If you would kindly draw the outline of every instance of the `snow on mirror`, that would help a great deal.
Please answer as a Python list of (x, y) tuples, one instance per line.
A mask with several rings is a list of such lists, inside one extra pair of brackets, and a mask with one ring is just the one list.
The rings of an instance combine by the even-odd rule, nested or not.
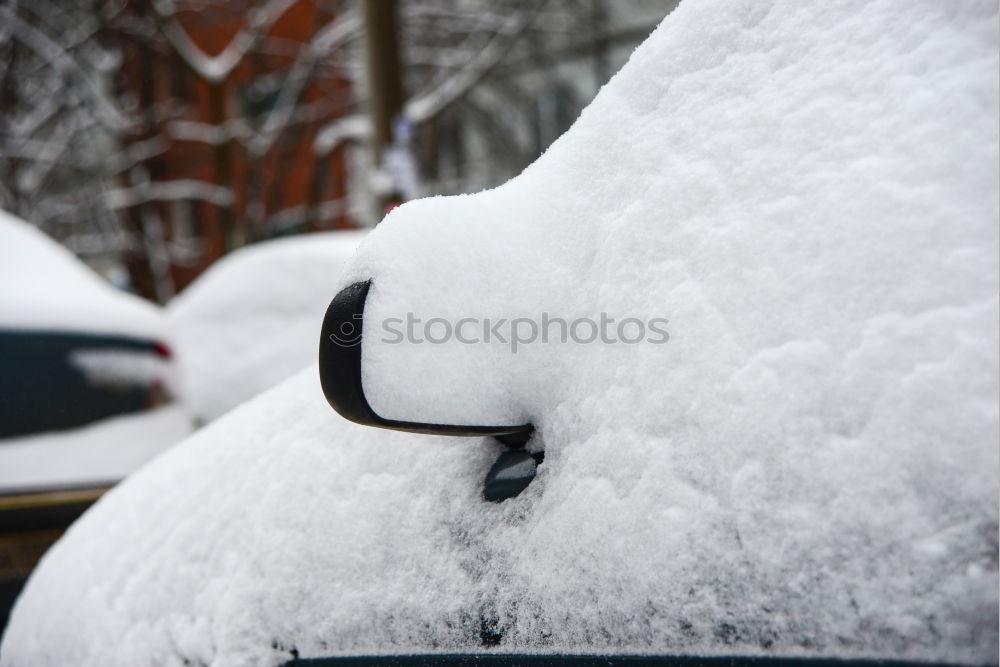
[[(328, 402), (344, 417), (360, 424), (413, 432), (463, 436), (494, 435), (512, 444), (523, 444), (534, 427), (522, 420), (515, 423), (516, 415), (509, 410), (502, 396), (486, 397), (481, 392), (477, 397), (488, 408), (476, 410), (473, 405), (452, 407), (451, 411), (431, 408), (421, 410), (413, 416), (395, 417), (395, 412), (389, 412), (393, 417), (388, 418), (373, 409), (366, 394), (366, 385), (376, 387), (375, 396), (384, 398), (386, 391), (377, 388), (391, 386), (394, 381), (394, 359), (365, 373), (363, 349), (365, 338), (363, 331), (374, 329), (370, 321), (366, 326), (364, 315), (372, 284), (370, 280), (351, 284), (340, 291), (330, 304), (323, 324), (319, 363), (321, 383)], [(448, 342), (444, 337), (428, 340), (415, 338), (411, 327), (406, 338), (401, 332), (391, 338), (380, 338), (382, 344), (401, 343), (416, 345), (423, 343), (442, 344)], [(394, 334), (389, 326), (395, 323), (392, 318), (381, 320), (383, 333)], [(404, 353), (398, 365), (405, 368), (411, 356)], [(439, 318), (445, 332), (451, 332), (451, 323)], [(411, 317), (408, 321), (400, 318), (399, 323), (420, 321)], [(462, 415), (463, 408), (467, 408), (468, 419)], [(448, 406), (449, 402), (442, 400), (438, 405)], [(425, 363), (435, 363), (432, 356)], [(490, 407), (498, 408), (493, 412), (487, 412)], [(473, 376), (469, 384), (476, 384)], [(429, 367), (431, 378), (435, 375)], [(462, 392), (467, 396), (473, 392)]]
[[(361, 423), (421, 432), (484, 435), (537, 429), (572, 384), (607, 383), (607, 377), (577, 377), (585, 369), (627, 367), (645, 358), (669, 358), (670, 324), (664, 303), (649, 299), (642, 274), (618, 280), (639, 266), (615, 266), (614, 254), (643, 251), (645, 230), (623, 227), (615, 234), (603, 225), (578, 225), (579, 214), (560, 196), (586, 175), (583, 167), (570, 163), (569, 173), (531, 166), (522, 177), (487, 192), (412, 201), (394, 210), (368, 236), (341, 277), (341, 315), (334, 315), (335, 299), (322, 332), (321, 371), (328, 400), (345, 416)], [(364, 399), (363, 414), (344, 408), (343, 383), (332, 381), (346, 365), (356, 369), (351, 384)], [(614, 209), (595, 192), (589, 213), (613, 223)], [(573, 146), (561, 140), (550, 150), (557, 154)], [(591, 116), (600, 126), (605, 119)]]

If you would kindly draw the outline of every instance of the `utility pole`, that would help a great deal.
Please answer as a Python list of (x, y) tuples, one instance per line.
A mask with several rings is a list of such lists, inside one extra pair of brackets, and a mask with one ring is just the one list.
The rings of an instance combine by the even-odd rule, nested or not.
[[(403, 85), (399, 43), (398, 11), (396, 0), (364, 0), (364, 17), (367, 34), (367, 55), (369, 90), (369, 106), (374, 133), (373, 150), (374, 163), (377, 168), (382, 169), (385, 148), (393, 142), (393, 121), (402, 113), (405, 96)], [(391, 200), (388, 193), (376, 193), (379, 220)]]
[(610, 77), (608, 51), (608, 41), (607, 34), (609, 18), (605, 0), (591, 0), (590, 13), (590, 28), (592, 44), (592, 62), (594, 78), (596, 84), (595, 91), (605, 84)]

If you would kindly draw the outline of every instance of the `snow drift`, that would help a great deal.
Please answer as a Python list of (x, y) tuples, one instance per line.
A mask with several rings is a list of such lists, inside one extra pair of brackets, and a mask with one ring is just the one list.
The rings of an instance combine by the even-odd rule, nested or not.
[(208, 421), (287, 378), (315, 360), (317, 331), (342, 267), (364, 237), (362, 232), (329, 232), (258, 243), (225, 256), (168, 305), (167, 314), (174, 328), (189, 402), (197, 418)]
[(69, 431), (47, 432), (15, 438), (0, 439), (0, 490), (7, 493), (56, 487), (82, 486), (114, 483), (136, 470), (169, 447), (179, 442), (192, 431), (191, 418), (183, 406), (175, 403), (148, 411), (114, 416)]
[(17, 329), (64, 330), (99, 333), (109, 333), (163, 339), (166, 325), (162, 314), (155, 305), (140, 298), (114, 289), (69, 251), (29, 224), (0, 209), (0, 326)]
[[(326, 407), (311, 369), (220, 419), (110, 493), (51, 550), (19, 599), (3, 645), (3, 664), (277, 664), (291, 657), (373, 652), (481, 650), (482, 627), (502, 636), (500, 650), (877, 656), (988, 662), (997, 654), (998, 274), (997, 6), (992, 2), (883, 1), (815, 3), (685, 1), (634, 55), (565, 136), (521, 176), (490, 193), (414, 202), (397, 209), (368, 237), (337, 286), (373, 278), (365, 324), (364, 377), (376, 408), (395, 418), (529, 419), (539, 428), (531, 447), (546, 449), (538, 477), (520, 497), (497, 505), (481, 501), (481, 483), (500, 446), (488, 441), (385, 432), (347, 424)], [(400, 314), (516, 317), (541, 311), (567, 316), (662, 315), (670, 320), (667, 345), (535, 345), (514, 356), (505, 350), (382, 344), (369, 325)]]

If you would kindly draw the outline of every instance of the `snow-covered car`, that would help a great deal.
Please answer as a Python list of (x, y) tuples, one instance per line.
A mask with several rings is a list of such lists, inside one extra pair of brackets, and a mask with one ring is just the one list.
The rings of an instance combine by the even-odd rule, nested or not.
[(155, 305), (114, 289), (70, 253), (30, 225), (5, 212), (0, 212), (0, 363), (0, 492), (11, 493), (29, 489), (113, 483), (191, 432), (190, 418), (176, 399), (177, 374), (165, 318)]
[(365, 235), (359, 231), (318, 233), (263, 242), (236, 251), (219, 260), (169, 304), (166, 312), (173, 328), (187, 401), (198, 419), (207, 422), (283, 380), (315, 360), (315, 333), (330, 298), (330, 291), (339, 271)]
[[(429, 665), (446, 659), (517, 664), (531, 653), (558, 665), (560, 655), (723, 656), (789, 659), (902, 659), (962, 663), (994, 663), (997, 654), (998, 396), (998, 9), (994, 1), (869, 0), (828, 3), (686, 0), (658, 28), (566, 133), (518, 177), (491, 192), (410, 202), (392, 211), (368, 237), (336, 280), (331, 316), (320, 334), (324, 383), (337, 374), (357, 389), (345, 408), (342, 388), (326, 387), (334, 406), (375, 429), (340, 418), (325, 402), (316, 367), (306, 370), (217, 420), (109, 493), (48, 553), (17, 603), (2, 645), (2, 666), (129, 664), (275, 665), (408, 654)], [(526, 432), (535, 476), (517, 496), (489, 503), (484, 484), (510, 446), (485, 433)]]

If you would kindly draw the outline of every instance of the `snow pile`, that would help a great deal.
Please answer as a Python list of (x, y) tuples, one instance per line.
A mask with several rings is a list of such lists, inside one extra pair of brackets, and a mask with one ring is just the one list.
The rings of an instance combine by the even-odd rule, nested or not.
[(0, 209), (0, 327), (23, 329), (84, 331), (98, 333), (109, 333), (162, 339), (165, 325), (162, 315), (155, 305), (135, 296), (115, 290), (81, 262), (68, 250), (56, 243), (36, 228)]
[(200, 419), (211, 420), (315, 361), (318, 329), (344, 264), (364, 237), (362, 232), (329, 232), (259, 243), (230, 254), (218, 262), (168, 305), (167, 313), (174, 328), (190, 406)]
[[(482, 481), (501, 448), (487, 439), (451, 439), (366, 429), (344, 422), (326, 407), (311, 369), (220, 419), (110, 493), (46, 556), (15, 609), (3, 647), (3, 664), (277, 664), (291, 657), (370, 652), (483, 650), (480, 633), (502, 634), (500, 650), (879, 656), (987, 662), (997, 657), (998, 271), (997, 7), (994, 3), (879, 0), (817, 4), (722, 0), (683, 3), (638, 51), (565, 136), (521, 176), (491, 193), (407, 203), (369, 236), (338, 285), (370, 278), (362, 370), (374, 405), (388, 417), (474, 421), (531, 420), (539, 429), (530, 447), (546, 450), (537, 478), (520, 497), (497, 505), (481, 501)], [(621, 344), (475, 345), (383, 344), (377, 326), (410, 311), (419, 317), (662, 317), (669, 319), (667, 344)]]
[(139, 468), (167, 448), (179, 442), (192, 431), (191, 420), (185, 409), (178, 404), (171, 404), (151, 411), (108, 418), (72, 431), (53, 432), (0, 440), (0, 491), (9, 492), (31, 489), (115, 483)]

